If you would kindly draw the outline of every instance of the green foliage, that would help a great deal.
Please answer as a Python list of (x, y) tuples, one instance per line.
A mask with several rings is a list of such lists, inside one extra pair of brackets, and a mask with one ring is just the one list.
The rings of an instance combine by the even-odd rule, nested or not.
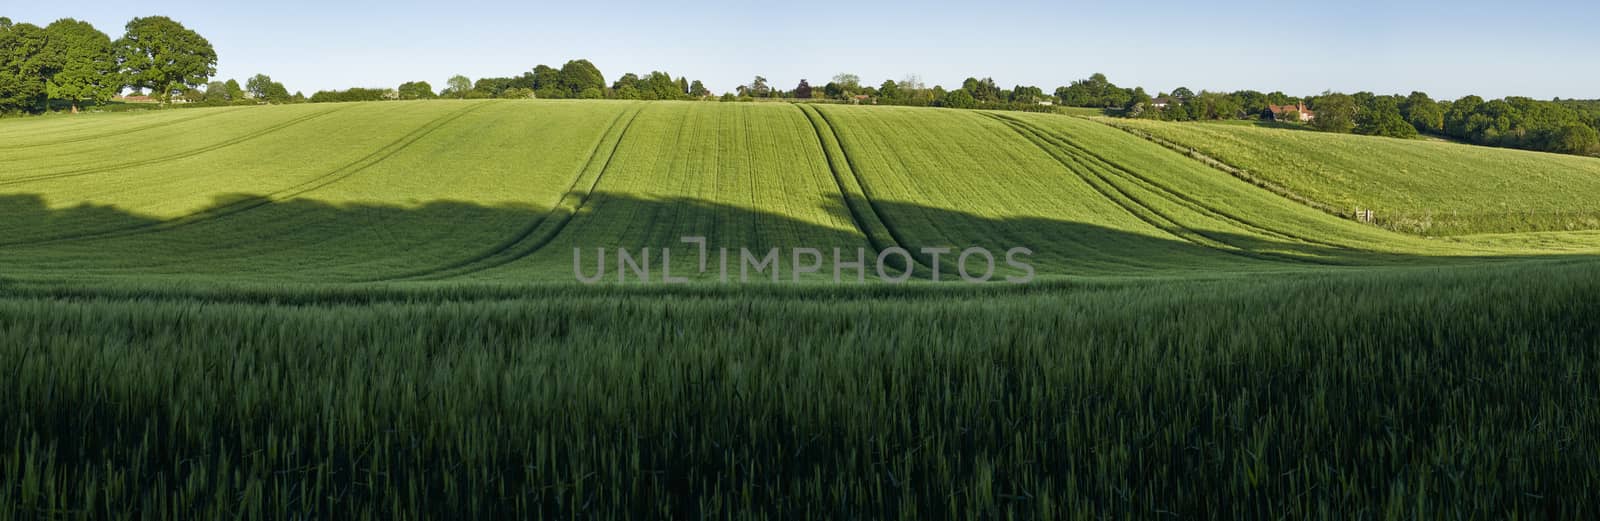
[(484, 98), (498, 98), (503, 97), (506, 90), (513, 87), (514, 78), (504, 77), (498, 78), (481, 78), (475, 81), (472, 86), (472, 90), (478, 93)]
[(858, 75), (851, 73), (839, 73), (832, 78), (832, 82), (839, 85), (848, 93), (853, 93), (861, 87), (860, 79)]
[(576, 97), (585, 90), (591, 88), (604, 89), (606, 85), (604, 77), (595, 65), (584, 59), (570, 60), (560, 69), (560, 81), (566, 92), (570, 93), (569, 97)]
[(948, 93), (940, 102), (940, 106), (947, 108), (962, 109), (971, 109), (977, 107), (977, 101), (973, 95), (964, 89), (958, 89)]
[(767, 83), (767, 79), (761, 76), (757, 75), (749, 85), (743, 85), (739, 86), (738, 91), (742, 96), (761, 97), (766, 97), (770, 95), (771, 89)]
[(465, 99), (472, 90), (473, 85), (471, 80), (463, 75), (457, 75), (448, 79), (446, 85), (446, 89), (440, 93), (440, 97), (445, 97), (461, 99)]
[(154, 16), (134, 19), (126, 25), (126, 34), (114, 44), (116, 57), (124, 75), (124, 83), (130, 86), (149, 90), (153, 96), (166, 101), (175, 93), (203, 85), (215, 72), (217, 56), (208, 40), (167, 17)]
[(1354, 132), (1358, 134), (1400, 138), (1415, 138), (1418, 134), (1418, 130), (1402, 116), (1401, 111), (1392, 98), (1379, 98), (1357, 115)]
[(616, 99), (629, 100), (638, 100), (643, 99), (640, 90), (633, 84), (626, 84), (614, 90), (615, 96)]
[(1075, 81), (1069, 86), (1058, 88), (1054, 94), (1062, 105), (1078, 107), (1113, 108), (1126, 106), (1132, 97), (1132, 90), (1120, 88), (1110, 82), (1104, 74), (1096, 73), (1087, 79)]
[(352, 88), (347, 90), (337, 91), (319, 91), (313, 94), (308, 101), (312, 103), (345, 102), (356, 102), (379, 101), (395, 99), (399, 99), (398, 91), (391, 89), (363, 88)]
[(0, 114), (15, 112), (33, 112), (43, 109), (47, 95), (46, 73), (54, 68), (47, 31), (31, 24), (12, 24), (9, 19), (1, 19), (0, 28)]
[(1590, 139), (1600, 121), (1583, 110), (1583, 106), (1513, 97), (1488, 101), (1476, 96), (1467, 96), (1454, 102), (1444, 116), (1446, 134), (1477, 144), (1573, 154), (1591, 154), (1600, 148), (1600, 144)]
[(674, 100), (683, 98), (685, 94), (669, 74), (661, 71), (652, 71), (638, 86), (642, 99), (651, 100)]
[(1548, 139), (1548, 147), (1551, 151), (1570, 154), (1589, 155), (1600, 153), (1600, 134), (1594, 127), (1580, 123), (1568, 123), (1552, 133)]
[(1010, 93), (1009, 100), (1016, 103), (1037, 103), (1041, 101), (1054, 101), (1054, 98), (1046, 95), (1039, 87), (1032, 86), (1016, 85)]
[(216, 106), (227, 105), (231, 100), (229, 90), (224, 82), (218, 81), (212, 81), (206, 85), (202, 98), (198, 100), (208, 105)]
[(429, 83), (425, 81), (414, 81), (401, 84), (397, 89), (397, 94), (399, 98), (403, 100), (430, 99), (437, 97)]
[(962, 90), (967, 91), (978, 103), (997, 103), (1005, 100), (1004, 95), (1006, 92), (999, 88), (993, 78), (986, 78), (980, 79), (968, 77), (963, 83)]
[(560, 70), (546, 65), (540, 64), (533, 69), (532, 74), (534, 81), (534, 87), (536, 91), (544, 91), (547, 89), (559, 89), (563, 88)]
[(1444, 133), (1444, 108), (1425, 93), (1421, 92), (1413, 92), (1399, 107), (1402, 117), (1419, 132), (1426, 133)]
[(564, 88), (557, 86), (549, 86), (536, 91), (536, 97), (543, 99), (562, 99), (567, 98), (569, 93), (564, 90)]
[[(286, 103), (291, 102), (292, 98), (283, 84), (272, 80), (270, 76), (263, 74), (257, 74), (246, 81), (246, 89), (258, 102), (273, 103)], [(427, 95), (432, 96), (431, 91)]]
[(1243, 117), (1246, 113), (1242, 102), (1234, 96), (1206, 91), (1201, 92), (1187, 103), (1190, 118), (1198, 120), (1213, 120), (1236, 119)]
[(1326, 132), (1343, 133), (1349, 133), (1356, 128), (1356, 118), (1359, 108), (1354, 97), (1340, 93), (1325, 93), (1324, 95), (1314, 98), (1310, 104), (1315, 115), (1311, 122), (1312, 127)]
[(900, 86), (894, 80), (885, 80), (879, 88), (880, 99), (892, 101), (898, 101), (905, 95), (901, 91)]
[(58, 20), (44, 29), (48, 39), (51, 67), (44, 73), (48, 98), (69, 101), (75, 110), (80, 105), (105, 103), (122, 88), (110, 38), (87, 23), (68, 18)]
[(581, 99), (600, 99), (604, 98), (604, 93), (600, 88), (592, 87), (588, 87), (584, 91), (580, 92), (578, 97)]

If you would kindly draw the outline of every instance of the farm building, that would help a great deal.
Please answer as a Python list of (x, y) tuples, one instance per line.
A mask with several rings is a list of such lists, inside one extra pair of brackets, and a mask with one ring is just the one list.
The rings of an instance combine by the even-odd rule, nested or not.
[(1160, 96), (1151, 100), (1150, 105), (1155, 108), (1160, 109), (1165, 109), (1168, 105), (1177, 104), (1176, 100), (1168, 96)]
[[(1278, 121), (1285, 121), (1283, 120), (1308, 122), (1314, 119), (1314, 112), (1306, 108), (1302, 101), (1296, 105), (1268, 105), (1267, 111), (1267, 115), (1271, 120)], [(1296, 116), (1288, 116), (1289, 113), (1296, 113)]]

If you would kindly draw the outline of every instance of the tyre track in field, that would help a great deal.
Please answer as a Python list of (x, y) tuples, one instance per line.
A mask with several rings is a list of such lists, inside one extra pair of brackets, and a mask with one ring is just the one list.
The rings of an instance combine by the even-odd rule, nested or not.
[(1072, 160), (1062, 157), (1062, 151), (1051, 147), (1048, 138), (1031, 126), (993, 114), (982, 113), (1003, 124), (1014, 132), (1026, 139), (1070, 171), (1076, 174), (1104, 197), (1146, 223), (1184, 241), (1206, 248), (1234, 255), (1257, 260), (1278, 261), (1324, 265), (1343, 265), (1330, 261), (1249, 250), (1209, 233), (1185, 226), (1169, 215), (1143, 202), (1099, 172), (1086, 161), (1079, 168), (1073, 164), (1082, 160)]
[(0, 151), (15, 151), (50, 146), (79, 143), (114, 136), (144, 131), (198, 120), (218, 115), (236, 112), (246, 109), (240, 108), (213, 110), (209, 111), (201, 110), (195, 111), (205, 113), (195, 116), (182, 118), (150, 124), (112, 132), (104, 132), (92, 135), (62, 140), (56, 140), (48, 142), (5, 146), (0, 146)]
[[(165, 231), (224, 218), (292, 198), (339, 182), (380, 163), (441, 127), (487, 104), (481, 102), (439, 117), (403, 136), (356, 160), (329, 172), (262, 196), (240, 200), (166, 220), (111, 229), (60, 236), (40, 240), (9, 243), (0, 243), (0, 247), (48, 245), (65, 242), (123, 237)], [(343, 107), (318, 114), (325, 114), (344, 109)]]
[(121, 164), (77, 169), (45, 174), (39, 174), (8, 179), (0, 179), (0, 186), (11, 186), (41, 181), (63, 179), (104, 173), (180, 160), (205, 154), (265, 136), (269, 134), (349, 108), (349, 106), (334, 108), (301, 116), (240, 136), (202, 147), (170, 155), (129, 162)]
[(987, 114), (993, 118), (1007, 120), (1030, 128), (1058, 146), (1069, 147), (1095, 160), (1127, 180), (1202, 214), (1263, 234), (1286, 240), (1296, 241), (1337, 250), (1353, 252), (1358, 251), (1347, 246), (1265, 226), (1212, 206), (1184, 193), (1169, 188), (1144, 175), (1086, 147), (1073, 142), (1067, 137), (1021, 120), (1009, 115)]
[[(890, 248), (897, 247), (907, 252), (913, 263), (933, 271), (931, 264), (918, 256), (918, 252), (906, 246), (909, 242), (896, 229), (871, 193), (854, 161), (844, 149), (842, 138), (830, 120), (817, 108), (801, 104), (796, 106), (807, 116), (817, 134), (818, 141), (841, 195), (856, 227), (862, 232), (877, 255)], [(855, 198), (847, 185), (851, 179), (860, 191), (860, 202)], [(950, 272), (947, 263), (938, 271), (942, 274)], [(841, 168), (850, 172), (848, 177), (840, 173)]]
[[(642, 105), (617, 114), (601, 137), (559, 202), (549, 212), (530, 223), (512, 237), (473, 257), (442, 266), (392, 276), (361, 280), (361, 282), (382, 282), (408, 280), (435, 280), (471, 274), (502, 266), (530, 256), (554, 241), (576, 215), (586, 206), (615, 156), (633, 123), (644, 110)], [(586, 174), (592, 170), (594, 174), (585, 187)], [(551, 227), (543, 233), (537, 232), (548, 223)], [(562, 210), (570, 201), (571, 211)], [(526, 243), (522, 248), (517, 246)]]

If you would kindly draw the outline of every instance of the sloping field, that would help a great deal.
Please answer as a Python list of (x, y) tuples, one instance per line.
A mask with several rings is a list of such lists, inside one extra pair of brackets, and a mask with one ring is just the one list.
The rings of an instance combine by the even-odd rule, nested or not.
[[(1600, 346), (1600, 231), (1565, 231), (1425, 237), (1344, 219), (1133, 134), (1092, 120), (1057, 115), (825, 105), (483, 100), (249, 107), (0, 122), (0, 488), (0, 519), (73, 518), (225, 519), (588, 518), (1168, 519), (1595, 518), (1600, 509), (1599, 427)], [(995, 280), (1025, 272), (1004, 262), (1008, 248), (1029, 248), (1033, 284), (831, 284), (834, 255), (907, 249), (919, 278), (956, 279), (959, 248), (984, 247), (997, 256)], [(740, 279), (740, 248), (781, 251), (779, 280), (791, 281), (794, 249), (813, 248), (825, 261), (800, 284), (720, 285), (719, 252), (731, 247), (730, 278)], [(650, 284), (618, 284), (617, 249), (651, 259)], [(605, 252), (603, 287), (574, 284), (574, 250), (587, 276)], [(1560, 173), (1570, 158), (1520, 154), (1527, 169)], [(1478, 188), (1434, 182), (1430, 198), (1483, 197)], [(672, 247), (672, 274), (701, 284), (663, 285), (662, 248)], [(683, 236), (704, 236), (710, 257), (705, 271)], [(1550, 205), (1580, 206), (1575, 195), (1549, 190)]]
[[(527, 105), (466, 102), (334, 105), (290, 107), (313, 117), (297, 125), (197, 153), (187, 143), (166, 146), (162, 160), (106, 168), (70, 177), (21, 181), (3, 187), (5, 248), (17, 252), (14, 265), (72, 269), (75, 277), (118, 276), (325, 281), (357, 280), (429, 270), (504, 241), (559, 202), (576, 174), (599, 149), (604, 133), (628, 111), (625, 104), (554, 103)], [(250, 111), (273, 116), (275, 108)]]
[[(721, 278), (721, 248), (729, 248), (729, 280), (738, 280), (741, 247), (763, 257), (776, 246), (787, 269), (792, 248), (812, 248), (823, 252), (830, 267), (834, 248), (841, 248), (845, 259), (856, 261), (858, 249), (873, 252), (846, 212), (812, 126), (801, 112), (788, 104), (647, 104), (626, 127), (613, 155), (584, 177), (575, 209), (563, 209), (552, 216), (552, 223), (566, 222), (539, 235), (544, 238), (515, 245), (518, 254), (459, 273), (464, 276), (496, 281), (573, 280), (573, 249), (583, 250), (585, 274), (596, 274), (597, 249), (606, 250), (608, 280), (616, 279), (616, 250), (623, 247), (637, 257), (647, 247), (658, 263), (650, 275), (659, 282), (661, 248), (670, 248), (674, 256), (672, 276), (708, 280)], [(709, 258), (704, 272), (699, 272), (699, 246), (680, 242), (685, 236), (706, 237)], [(801, 277), (832, 280), (832, 271)], [(766, 273), (751, 276), (750, 280), (772, 280)], [(780, 280), (793, 280), (792, 272), (779, 272)]]
[(1457, 144), (1217, 124), (1189, 124), (1104, 118), (1096, 120), (1126, 129), (1176, 147), (1193, 150), (1346, 215), (1358, 209), (1373, 209), (1377, 223), (1393, 230), (1430, 235), (1600, 229), (1600, 159)]
[[(1270, 192), (1138, 137), (1088, 120), (1050, 115), (869, 107), (675, 103), (470, 101), (316, 105), (169, 111), (144, 121), (126, 117), (82, 118), (102, 125), (54, 120), (1, 124), (0, 245), (8, 260), (0, 276), (25, 279), (195, 280), (296, 282), (573, 281), (575, 247), (586, 273), (639, 280), (637, 270), (621, 276), (616, 249), (625, 249), (636, 264), (651, 256), (650, 281), (663, 281), (663, 247), (676, 254), (671, 276), (706, 281), (743, 278), (746, 248), (756, 263), (778, 247), (779, 280), (792, 281), (796, 264), (821, 265), (801, 280), (832, 280), (835, 247), (843, 261), (867, 260), (866, 278), (875, 279), (876, 254), (894, 246), (908, 250), (921, 280), (937, 267), (943, 281), (959, 277), (956, 261), (963, 248), (984, 247), (995, 257), (995, 280), (1026, 273), (1007, 262), (1008, 249), (1028, 248), (1020, 258), (1044, 278), (1298, 271), (1335, 267), (1452, 263), (1473, 259), (1592, 251), (1593, 233), (1428, 240), (1342, 219)], [(1511, 152), (1531, 167), (1555, 172), (1580, 159)], [(682, 243), (683, 236), (707, 238), (703, 271), (698, 244)], [(754, 280), (772, 280), (773, 271), (752, 268)], [(947, 248), (937, 258), (923, 248)]]

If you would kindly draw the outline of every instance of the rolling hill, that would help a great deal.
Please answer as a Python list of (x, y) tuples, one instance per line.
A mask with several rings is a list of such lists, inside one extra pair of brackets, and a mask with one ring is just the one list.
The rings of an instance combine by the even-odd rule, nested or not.
[[(1353, 222), (1271, 193), (1153, 143), (1087, 119), (1031, 114), (775, 104), (443, 101), (161, 111), (144, 119), (123, 115), (1, 124), (0, 247), (10, 258), (0, 277), (51, 279), (69, 270), (78, 279), (170, 281), (377, 282), (471, 281), (494, 282), (572, 281), (573, 249), (673, 248), (681, 255), (692, 250), (680, 237), (707, 236), (712, 254), (723, 248), (817, 248), (830, 266), (833, 247), (847, 259), (897, 246), (910, 251), (925, 279), (934, 261), (923, 247), (1029, 248), (1039, 276), (1049, 278), (1289, 271), (1345, 266), (1409, 265), (1587, 251), (1596, 241), (1582, 232), (1538, 241), (1501, 237), (1430, 240)], [(1583, 209), (1587, 159), (1414, 142), (1380, 142), (1396, 163), (1486, 164), (1489, 172), (1512, 157), (1521, 177), (1565, 180), (1544, 192), (1520, 194), (1546, 208)], [(1302, 133), (1188, 125), (1138, 124), (1141, 131), (1172, 137), (1221, 134), (1269, 148), (1349, 150), (1300, 143)], [(1488, 189), (1471, 184), (1454, 190), (1368, 169), (1355, 174), (1394, 199), (1458, 201), (1487, 197)], [(1339, 203), (1331, 187), (1294, 179), (1291, 169), (1321, 155), (1278, 163), (1261, 155), (1261, 174), (1309, 198)], [(996, 278), (1020, 271), (998, 261)], [(684, 275), (713, 281), (717, 269)], [(827, 268), (804, 279), (832, 279)], [(939, 271), (955, 277), (947, 258)]]
[[(0, 411), (0, 520), (57, 517), (181, 519), (612, 518), (1130, 518), (1595, 518), (1600, 472), (1585, 456), (1600, 452), (1600, 389), (1599, 231), (1525, 231), (1521, 217), (1490, 211), (1448, 226), (1485, 233), (1430, 237), (1383, 219), (1448, 204), (1465, 210), (1501, 200), (1585, 213), (1592, 179), (1584, 159), (1447, 145), (1199, 125), (1129, 123), (1134, 133), (1088, 118), (1020, 113), (798, 104), (484, 100), (291, 105), (0, 121)], [(685, 236), (705, 236), (708, 251), (814, 248), (819, 257), (904, 250), (918, 280), (959, 278), (955, 249), (1028, 247), (1037, 279), (1025, 285), (998, 282), (1026, 271), (1000, 261), (991, 284), (832, 283), (832, 258), (797, 283), (721, 284), (715, 257), (703, 273)], [(659, 257), (671, 246), (673, 274), (698, 283), (665, 284), (658, 263), (649, 283), (576, 284), (575, 254), (622, 250)], [(1382, 226), (1358, 223), (1327, 207), (1349, 203), (1378, 208)], [(1502, 181), (1482, 187), (1452, 176), (1456, 168)]]
[(1347, 214), (1357, 209), (1373, 210), (1377, 224), (1396, 231), (1437, 236), (1481, 233), (1592, 230), (1600, 226), (1600, 159), (1430, 141), (1411, 141), (1365, 136), (1224, 124), (1183, 124), (1103, 118), (1098, 120), (1122, 128), (1178, 149), (1197, 152), (1335, 211)]

